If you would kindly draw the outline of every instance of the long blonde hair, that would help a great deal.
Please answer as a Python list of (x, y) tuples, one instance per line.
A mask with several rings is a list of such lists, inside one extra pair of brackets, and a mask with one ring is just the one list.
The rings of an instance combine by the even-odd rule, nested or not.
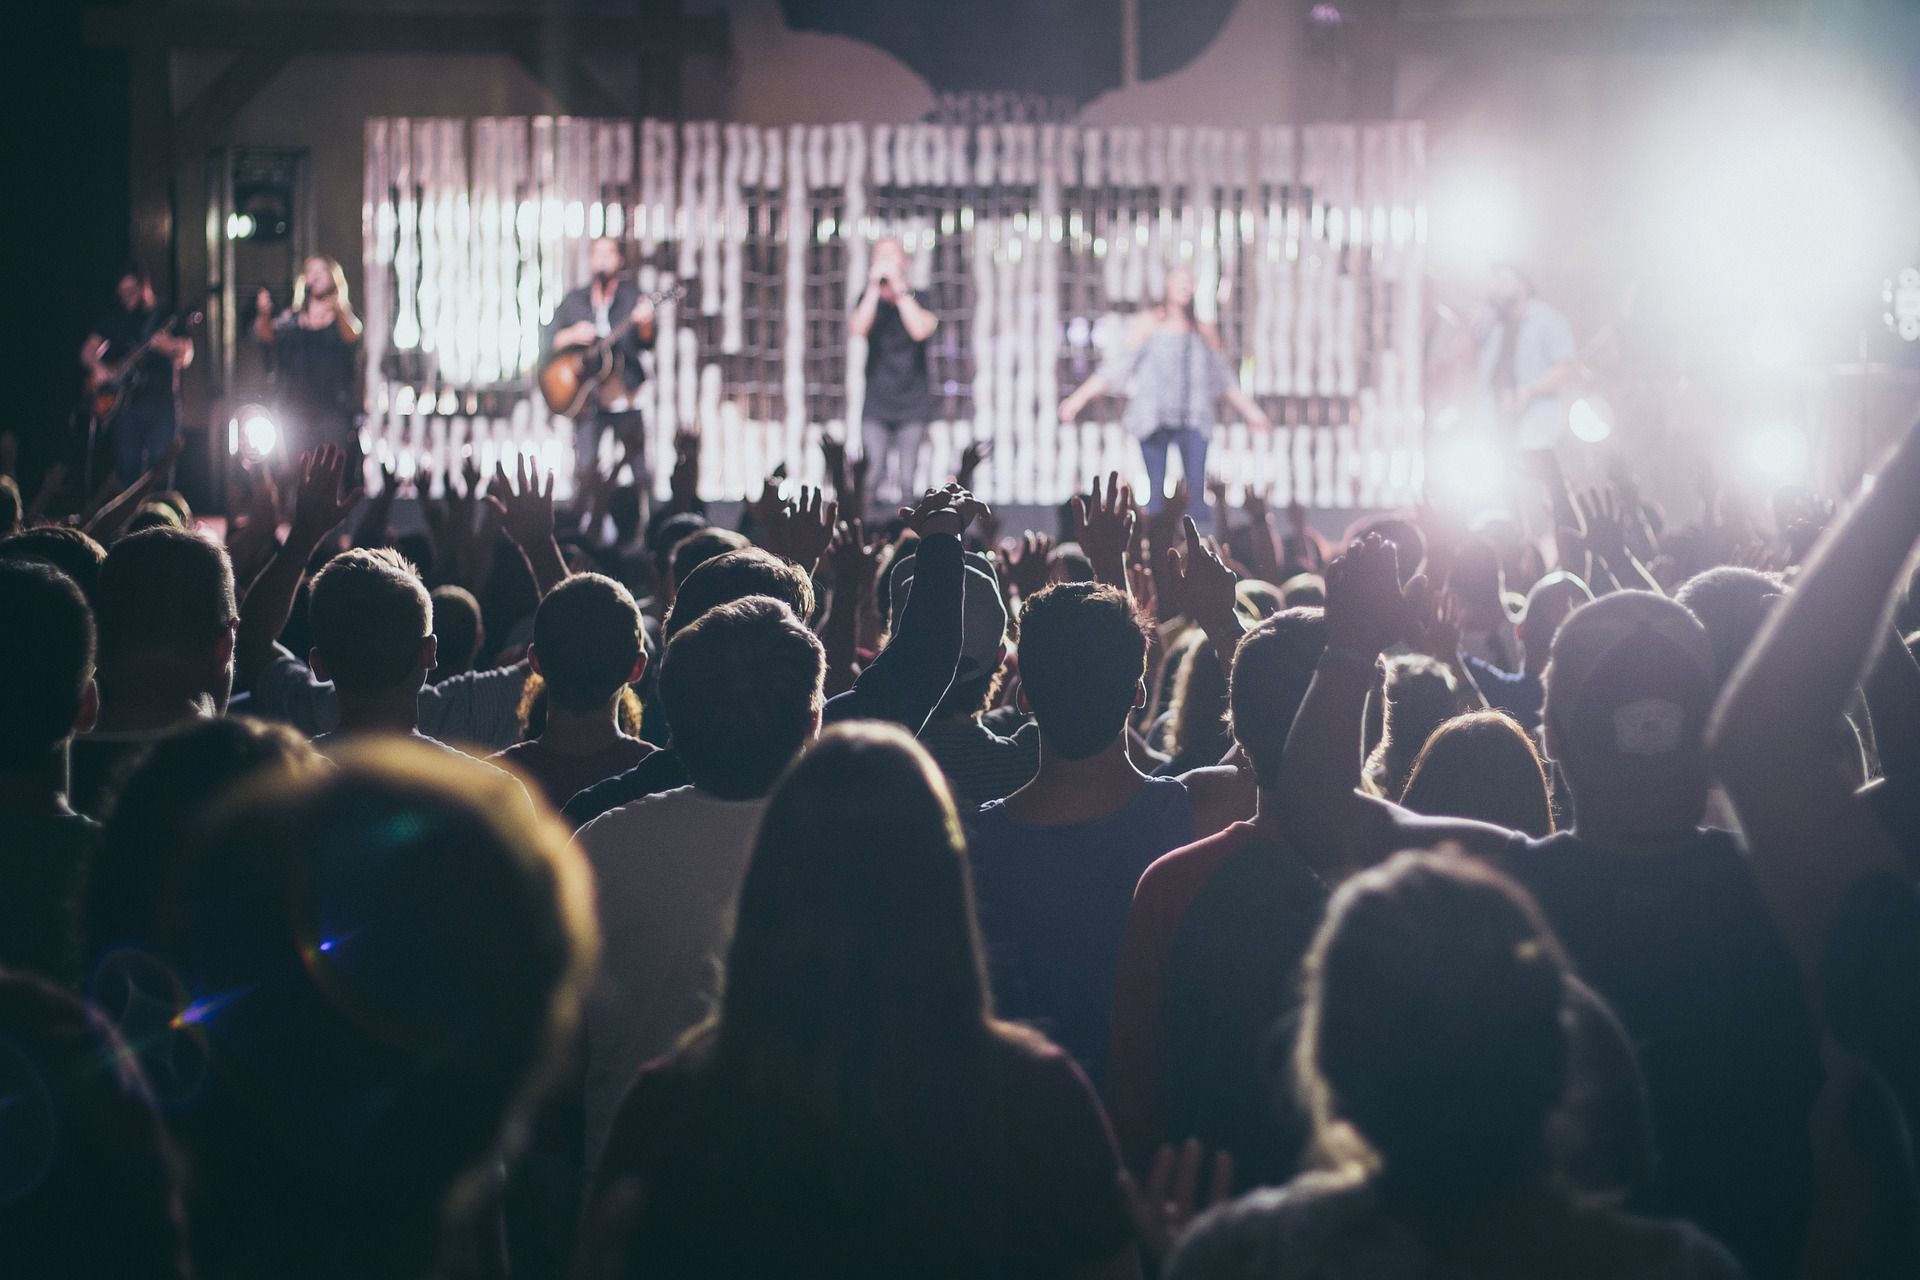
[(306, 268), (316, 261), (325, 264), (334, 286), (336, 314), (336, 323), (343, 337), (356, 342), (362, 334), (362, 326), (351, 306), (348, 284), (340, 263), (327, 255), (312, 255), (303, 261), (294, 283), (292, 309), (296, 316), (303, 314), (307, 301)]

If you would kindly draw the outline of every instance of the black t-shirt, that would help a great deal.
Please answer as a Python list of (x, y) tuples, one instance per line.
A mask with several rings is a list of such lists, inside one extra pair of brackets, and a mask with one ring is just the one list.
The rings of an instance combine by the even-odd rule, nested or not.
[(863, 415), (866, 420), (890, 423), (924, 423), (932, 412), (926, 341), (915, 341), (907, 331), (898, 308), (890, 302), (880, 301), (869, 336), (865, 372), (866, 386)]
[[(102, 312), (93, 329), (94, 333), (107, 341), (107, 347), (103, 357), (107, 365), (116, 365), (128, 356), (132, 350), (158, 330), (164, 317), (149, 308), (129, 311), (116, 305)], [(128, 403), (171, 402), (172, 388), (172, 366), (169, 356), (150, 350), (141, 360), (127, 388)]]
[(1796, 964), (1767, 909), (1742, 851), (1729, 833), (1705, 829), (1661, 847), (1630, 851), (1609, 850), (1564, 832), (1538, 841), (1517, 836), (1502, 859), (1503, 868), (1534, 896), (1585, 981), (1610, 1004), (1636, 1046), (1651, 1100), (1658, 1157), (1657, 1190), (1644, 1209), (1689, 1218), (1730, 1247), (1757, 1280), (1790, 1273), (1804, 1235), (1812, 1198), (1812, 1161), (1807, 1125), (1823, 1074)]

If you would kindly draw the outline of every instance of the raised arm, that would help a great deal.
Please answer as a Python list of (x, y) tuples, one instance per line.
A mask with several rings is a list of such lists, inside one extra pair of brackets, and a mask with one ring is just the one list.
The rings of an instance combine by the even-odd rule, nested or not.
[(1731, 679), (1715, 711), (1709, 738), (1714, 760), (1748, 836), (1756, 875), (1804, 963), (1818, 965), (1830, 920), (1848, 888), (1869, 874), (1898, 867), (1897, 851), (1888, 835), (1857, 803), (1831, 761), (1833, 734), (1850, 701), (1873, 648), (1884, 634), (1893, 587), (1920, 533), (1920, 423), (1893, 450), (1874, 482), (1821, 540), (1789, 595), (1774, 612)]
[(345, 451), (334, 445), (326, 445), (302, 456), (293, 517), (286, 539), (247, 592), (242, 604), (235, 646), (235, 688), (247, 690), (273, 657), (278, 637), (286, 625), (307, 565), (328, 534), (340, 525), (362, 495), (357, 488), (343, 496), (340, 490), (347, 463)]
[(517, 486), (509, 482), (503, 463), (497, 464), (495, 476), (487, 495), (488, 506), (500, 516), (503, 530), (523, 556), (534, 579), (538, 596), (542, 598), (569, 575), (554, 533), (553, 474), (549, 472), (543, 489), (523, 455), (516, 461)]
[(1402, 591), (1394, 546), (1372, 534), (1327, 566), (1327, 644), (1288, 737), (1277, 779), (1275, 816), (1281, 828), (1324, 874), (1344, 875), (1374, 864), (1403, 848), (1421, 848), (1452, 841), (1480, 854), (1496, 853), (1509, 840), (1509, 833), (1478, 823), (1420, 818), (1389, 802), (1360, 793), (1363, 713), (1379, 656), (1386, 647), (1415, 633), (1427, 585), (1418, 576)]
[(1118, 471), (1110, 473), (1104, 492), (1100, 480), (1096, 475), (1089, 496), (1075, 495), (1072, 499), (1075, 521), (1082, 528), (1081, 547), (1092, 563), (1097, 582), (1129, 592), (1128, 557), (1134, 541), (1137, 518), (1130, 487), (1122, 482)]
[(173, 469), (184, 449), (184, 439), (176, 435), (160, 458), (143, 474), (135, 479), (128, 487), (97, 509), (86, 523), (85, 531), (103, 544), (113, 541), (124, 526), (138, 510), (141, 503), (159, 484), (162, 477)]
[(825, 720), (876, 719), (898, 723), (917, 734), (949, 688), (960, 657), (964, 576), (962, 537), (968, 524), (987, 508), (963, 490), (954, 487), (924, 496), (914, 510), (902, 512), (921, 536), (915, 558), (914, 586), (901, 612), (891, 640), (848, 691), (828, 701)]
[(1183, 518), (1187, 549), (1167, 548), (1159, 591), (1168, 599), (1167, 616), (1184, 616), (1202, 628), (1224, 672), (1231, 673), (1237, 648), (1245, 630), (1237, 605), (1236, 577), (1216, 552), (1203, 541), (1191, 516)]

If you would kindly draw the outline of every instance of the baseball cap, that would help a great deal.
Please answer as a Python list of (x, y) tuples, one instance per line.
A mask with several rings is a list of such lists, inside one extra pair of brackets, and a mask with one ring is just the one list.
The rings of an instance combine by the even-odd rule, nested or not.
[(1654, 764), (1700, 748), (1714, 699), (1714, 653), (1703, 626), (1681, 604), (1650, 592), (1627, 591), (1610, 594), (1579, 607), (1566, 617), (1554, 639), (1547, 679), (1549, 713), (1558, 729), (1586, 749), (1623, 760)]

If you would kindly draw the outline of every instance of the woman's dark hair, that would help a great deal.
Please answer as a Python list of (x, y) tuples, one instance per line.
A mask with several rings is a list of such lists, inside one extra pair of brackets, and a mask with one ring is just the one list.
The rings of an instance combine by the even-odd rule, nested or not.
[(1295, 1060), (1296, 1085), (1313, 1118), (1322, 1155), (1370, 1171), (1387, 1197), (1416, 1214), (1469, 1202), (1507, 1186), (1547, 1176), (1547, 1122), (1566, 1094), (1569, 1054), (1569, 974), (1558, 943), (1526, 893), (1481, 863), (1454, 853), (1407, 853), (1351, 879), (1337, 892), (1304, 967), (1306, 1000)]
[(1398, 801), (1405, 807), (1428, 816), (1474, 819), (1541, 838), (1553, 831), (1550, 795), (1544, 764), (1531, 738), (1513, 718), (1499, 711), (1480, 711), (1452, 717), (1432, 732), (1414, 762)]
[(1382, 702), (1381, 736), (1368, 755), (1364, 774), (1380, 795), (1392, 797), (1402, 792), (1417, 756), (1432, 733), (1458, 711), (1458, 691), (1452, 675), (1443, 664), (1426, 655), (1404, 654), (1387, 659), (1380, 697)]
[(783, 1051), (889, 1056), (934, 1042), (963, 1043), (984, 1033), (987, 1003), (973, 916), (964, 840), (949, 792), (929, 756), (901, 731), (877, 726), (837, 726), (786, 771), (771, 794), (741, 892), (717, 1028), (717, 1053), (724, 1059), (784, 1045)]

